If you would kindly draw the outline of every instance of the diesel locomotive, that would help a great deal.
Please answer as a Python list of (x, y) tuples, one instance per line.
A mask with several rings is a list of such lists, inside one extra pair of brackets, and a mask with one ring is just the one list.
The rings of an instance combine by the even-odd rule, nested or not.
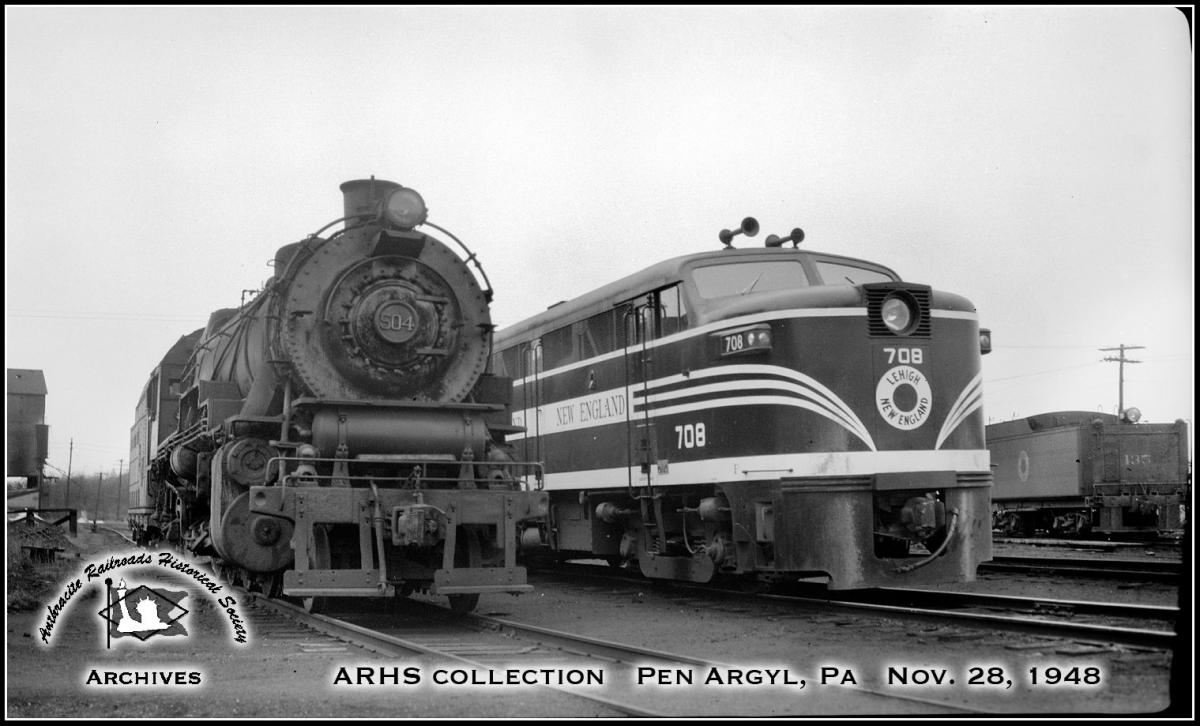
[(1191, 481), (1187, 423), (1182, 420), (1162, 424), (1138, 423), (1138, 409), (1128, 409), (1123, 416), (1085, 411), (1058, 411), (987, 425), (987, 443), (994, 466), (994, 528), (1006, 535), (1154, 535), (1182, 530), (1186, 521)]
[(724, 247), (660, 262), (498, 332), (493, 366), (497, 374), (513, 378), (513, 426), (524, 429), (511, 437), (520, 458), (543, 461), (550, 517), (524, 534), (525, 549), (554, 559), (600, 558), (655, 578), (707, 582), (722, 574), (765, 580), (816, 578), (837, 589), (973, 580), (978, 563), (991, 559), (990, 472), (982, 409), (981, 355), (990, 351), (990, 336), (967, 298), (908, 281), (878, 263), (800, 248), (803, 230), (769, 238), (762, 248), (734, 248), (733, 237), (758, 233), (758, 222), (748, 217), (737, 230), (720, 233)]
[(522, 528), (546, 515), (548, 503), (536, 465), (517, 461), (505, 437), (517, 431), (508, 419), (511, 382), (488, 371), (492, 349), (491, 288), (477, 258), (450, 232), (428, 221), (424, 201), (416, 191), (375, 178), (342, 184), (344, 216), (274, 254), (274, 274), (261, 291), (239, 307), (213, 312), (206, 327), (180, 339), (155, 368), (139, 402), (131, 447), (133, 519), (141, 539), (164, 538), (215, 564), (227, 577), (300, 599), (311, 609), (321, 609), (330, 596), (385, 596), (419, 591), (448, 596), (454, 610), (469, 611), (483, 592), (522, 592), (531, 589), (515, 557)]

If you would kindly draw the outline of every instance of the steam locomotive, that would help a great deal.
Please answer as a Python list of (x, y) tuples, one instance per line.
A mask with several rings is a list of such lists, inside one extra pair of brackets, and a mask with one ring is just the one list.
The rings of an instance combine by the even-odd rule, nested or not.
[[(531, 589), (515, 556), (522, 528), (546, 516), (548, 500), (537, 465), (517, 461), (504, 437), (516, 431), (508, 419), (511, 382), (487, 370), (492, 347), (491, 288), (477, 258), (450, 232), (428, 221), (425, 203), (417, 191), (375, 178), (342, 183), (344, 216), (304, 239), (277, 250), (273, 275), (261, 292), (240, 307), (215, 311), (204, 328), (180, 339), (153, 371), (138, 405), (131, 446), (131, 514), (140, 539), (164, 538), (213, 563), (230, 578), (304, 600), (309, 609), (320, 610), (331, 596), (383, 596), (421, 591), (448, 596), (453, 610), (471, 611), (483, 592), (522, 592)], [(344, 221), (344, 227), (322, 238), (321, 234)], [(446, 239), (463, 249), (461, 258)]]
[(1086, 411), (1056, 411), (986, 426), (987, 444), (995, 466), (994, 527), (1005, 535), (1029, 536), (1040, 533), (1056, 536), (1095, 534), (1116, 535), (1153, 534), (1183, 530), (1190, 496), (1190, 472), (1187, 423), (1182, 420), (1164, 424), (1137, 423), (1141, 412), (1129, 408), (1122, 416)]
[(991, 558), (990, 469), (982, 413), (981, 354), (990, 352), (990, 331), (980, 329), (976, 309), (966, 298), (902, 280), (893, 270), (873, 262), (800, 249), (803, 230), (768, 237), (764, 248), (735, 249), (733, 237), (758, 233), (757, 221), (747, 217), (736, 231), (721, 231), (724, 248), (666, 260), (549, 309), (496, 334), (495, 372), (514, 378), (513, 441), (523, 458), (543, 460), (551, 510), (545, 524), (526, 530), (528, 548), (550, 558), (602, 558), (654, 578), (706, 582), (722, 574), (769, 580), (821, 577), (833, 589), (973, 580), (978, 563)]

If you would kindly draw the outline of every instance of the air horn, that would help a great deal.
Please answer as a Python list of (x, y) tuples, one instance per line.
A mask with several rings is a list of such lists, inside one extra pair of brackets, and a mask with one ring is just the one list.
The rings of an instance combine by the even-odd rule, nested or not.
[(719, 234), (719, 238), (726, 248), (730, 248), (733, 237), (739, 234), (744, 234), (748, 237), (753, 237), (759, 232), (759, 223), (752, 217), (747, 217), (743, 219), (740, 227), (736, 230), (723, 229)]
[(788, 236), (782, 238), (774, 234), (768, 235), (765, 241), (766, 247), (781, 247), (784, 243), (789, 241), (793, 243), (793, 248), (798, 248), (799, 243), (804, 240), (805, 234), (801, 228), (794, 228)]

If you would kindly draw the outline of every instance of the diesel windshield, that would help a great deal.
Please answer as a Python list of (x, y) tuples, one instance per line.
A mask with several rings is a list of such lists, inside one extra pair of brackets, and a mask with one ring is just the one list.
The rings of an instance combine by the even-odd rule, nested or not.
[(696, 268), (692, 274), (700, 294), (703, 298), (714, 298), (749, 294), (759, 292), (789, 289), (809, 286), (809, 281), (799, 260), (771, 260), (730, 263)]

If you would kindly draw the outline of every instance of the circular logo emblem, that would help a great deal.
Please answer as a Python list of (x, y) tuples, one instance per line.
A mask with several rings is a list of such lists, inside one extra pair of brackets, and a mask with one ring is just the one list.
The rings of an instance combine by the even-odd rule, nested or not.
[(1022, 482), (1026, 482), (1028, 479), (1030, 471), (1030, 461), (1028, 453), (1023, 449), (1018, 456), (1017, 469), (1018, 477)]
[(906, 364), (892, 368), (885, 373), (878, 382), (876, 390), (876, 402), (879, 413), (889, 425), (902, 430), (912, 430), (922, 425), (929, 415), (932, 401), (932, 392), (928, 381), (922, 372)]
[(392, 343), (404, 343), (413, 337), (417, 331), (418, 325), (418, 319), (416, 311), (406, 302), (392, 301), (378, 307), (375, 317), (376, 330), (383, 339)]

